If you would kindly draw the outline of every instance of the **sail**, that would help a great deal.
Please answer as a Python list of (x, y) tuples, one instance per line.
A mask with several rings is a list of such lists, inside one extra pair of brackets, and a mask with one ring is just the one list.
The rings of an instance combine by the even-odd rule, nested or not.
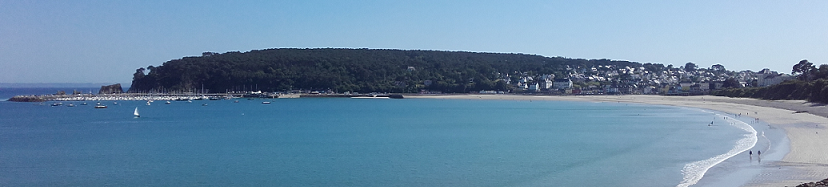
[(134, 115), (136, 116), (140, 116), (138, 111), (137, 106), (134, 111)]

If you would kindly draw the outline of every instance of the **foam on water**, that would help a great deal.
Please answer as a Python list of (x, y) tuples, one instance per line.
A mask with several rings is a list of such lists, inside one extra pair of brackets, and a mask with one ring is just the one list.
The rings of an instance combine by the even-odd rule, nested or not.
[[(742, 139), (738, 140), (733, 148), (726, 153), (715, 156), (707, 159), (686, 164), (682, 170), (683, 178), (682, 182), (676, 186), (679, 187), (687, 187), (696, 184), (704, 175), (709, 169), (718, 164), (755, 146), (758, 141), (757, 132), (753, 127), (744, 122), (728, 117), (725, 119), (731, 125), (746, 131), (749, 134), (744, 134)], [(726, 116), (719, 114), (715, 114), (719, 117), (723, 118)]]

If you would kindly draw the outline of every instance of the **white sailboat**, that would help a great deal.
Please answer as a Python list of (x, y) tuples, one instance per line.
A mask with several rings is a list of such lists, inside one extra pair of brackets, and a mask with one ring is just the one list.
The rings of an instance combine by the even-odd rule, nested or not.
[(137, 106), (134, 111), (135, 118), (136, 118), (140, 117), (139, 112)]

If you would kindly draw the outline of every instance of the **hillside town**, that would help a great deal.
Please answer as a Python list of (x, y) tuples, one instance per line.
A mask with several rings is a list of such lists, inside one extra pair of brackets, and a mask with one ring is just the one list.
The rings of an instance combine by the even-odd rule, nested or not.
[[(694, 63), (688, 63), (675, 69), (672, 65), (662, 68), (658, 66), (627, 67), (619, 67), (611, 65), (600, 65), (596, 67), (573, 67), (567, 66), (563, 75), (544, 74), (540, 75), (531, 75), (525, 72), (516, 72), (511, 75), (503, 73), (501, 80), (514, 87), (513, 92), (518, 93), (549, 94), (557, 95), (562, 94), (586, 95), (607, 94), (650, 94), (673, 95), (696, 95), (707, 94), (714, 90), (731, 87), (735, 88), (742, 87), (764, 87), (777, 84), (790, 79), (796, 79), (792, 75), (766, 69), (756, 72), (748, 70), (735, 72), (726, 70), (724, 66), (719, 64), (714, 65), (709, 68), (698, 68)], [(478, 93), (488, 94), (505, 93), (502, 91), (493, 91), (483, 90)]]

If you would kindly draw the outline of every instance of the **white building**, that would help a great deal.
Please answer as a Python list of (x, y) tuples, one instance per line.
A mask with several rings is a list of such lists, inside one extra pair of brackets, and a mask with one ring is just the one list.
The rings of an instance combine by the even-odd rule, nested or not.
[(554, 89), (569, 89), (571, 88), (573, 84), (571, 80), (569, 79), (555, 79), (554, 83)]
[(534, 84), (529, 84), (529, 90), (534, 91), (538, 91), (539, 89), (539, 84), (537, 83), (532, 83)]
[(769, 69), (763, 69), (763, 70), (757, 73), (758, 82), (758, 86), (763, 87), (778, 84), (787, 80), (790, 80), (795, 78), (795, 77), (785, 74), (780, 74), (774, 71), (770, 71)]

